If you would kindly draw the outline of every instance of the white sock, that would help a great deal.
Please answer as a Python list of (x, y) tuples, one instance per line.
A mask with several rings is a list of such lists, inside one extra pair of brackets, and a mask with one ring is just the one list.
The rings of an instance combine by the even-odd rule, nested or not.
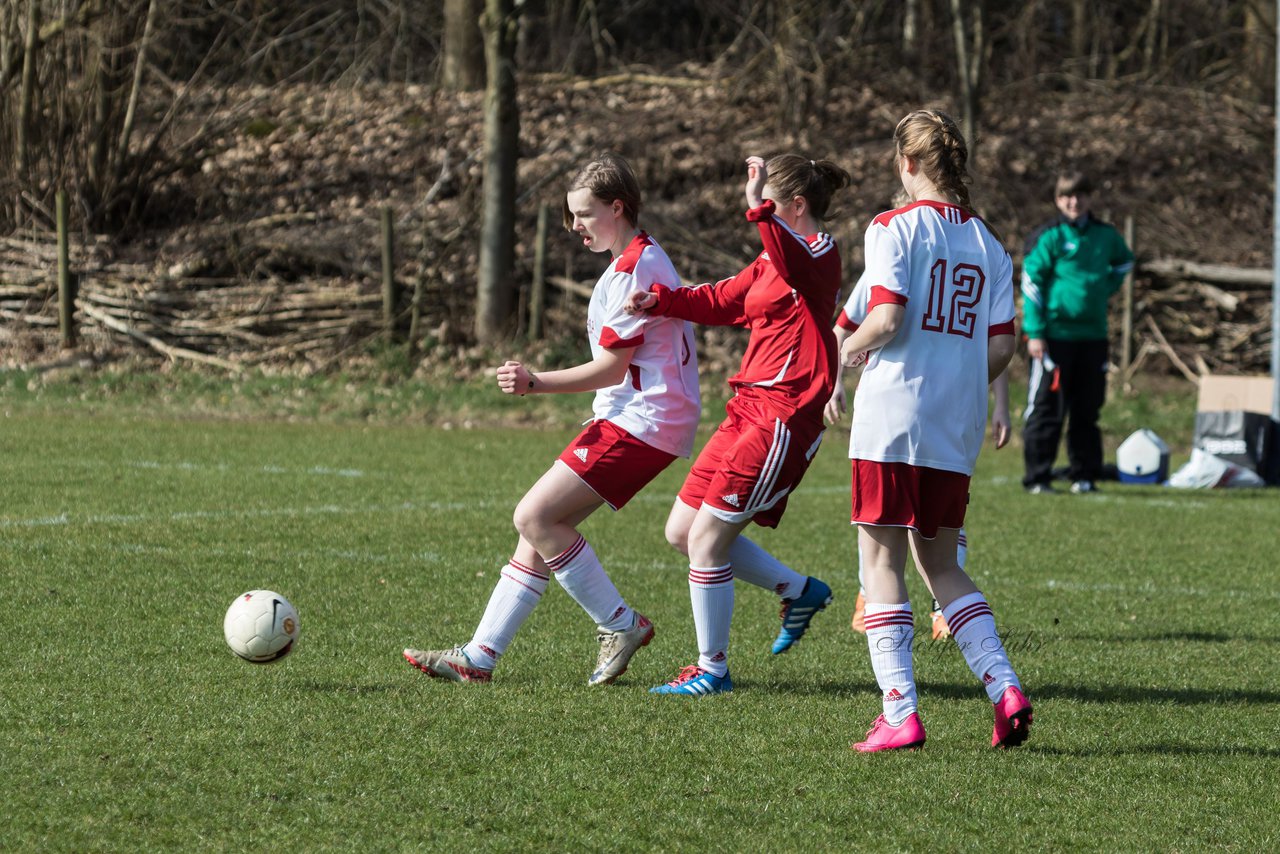
[(733, 542), (729, 551), (729, 558), (735, 578), (772, 591), (783, 599), (792, 599), (801, 596), (808, 576), (799, 574), (779, 561), (770, 553), (741, 534)]
[(731, 563), (720, 567), (708, 568), (690, 567), (689, 584), (692, 607), (699, 652), (698, 666), (719, 677), (727, 675), (727, 651), (734, 600), (733, 569)]
[(590, 545), (580, 536), (575, 543), (559, 555), (546, 561), (559, 583), (601, 628), (612, 631), (630, 628), (634, 621), (634, 612), (625, 602), (604, 570)]
[(471, 641), (463, 649), (476, 667), (491, 670), (495, 667), (497, 659), (506, 651), (518, 630), (544, 594), (549, 580), (547, 576), (512, 559), (502, 570), (485, 611)]
[(1009, 686), (1021, 688), (998, 634), (993, 615), (982, 593), (976, 592), (958, 598), (944, 608), (944, 614), (953, 636), (971, 670), (982, 681), (991, 702), (997, 702)]
[(912, 650), (914, 638), (914, 623), (910, 602), (899, 604), (866, 604), (866, 633), (873, 671), (882, 693), (883, 712), (888, 724), (898, 726), (919, 707), (913, 672)]

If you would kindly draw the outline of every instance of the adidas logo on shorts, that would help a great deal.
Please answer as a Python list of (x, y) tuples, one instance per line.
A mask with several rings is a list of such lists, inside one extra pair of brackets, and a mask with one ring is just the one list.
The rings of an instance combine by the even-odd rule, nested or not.
[(584, 448), (574, 449), (574, 454), (581, 462), (585, 463), (587, 459), (588, 455), (588, 450)]
[(722, 496), (723, 501), (733, 507), (738, 508), (740, 505), (738, 494), (735, 493)]

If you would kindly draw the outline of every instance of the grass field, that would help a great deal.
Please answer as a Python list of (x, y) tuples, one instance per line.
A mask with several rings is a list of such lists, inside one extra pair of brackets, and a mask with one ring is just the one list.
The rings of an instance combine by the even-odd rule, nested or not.
[[(1205, 494), (1109, 484), (1101, 496), (1023, 496), (1017, 449), (983, 454), (969, 510), (970, 570), (991, 601), (1037, 715), (1031, 742), (1015, 752), (990, 751), (991, 707), (953, 647), (922, 643), (916, 660), (928, 746), (914, 754), (862, 756), (848, 750), (880, 710), (864, 640), (847, 629), (855, 592), (843, 435), (832, 433), (779, 530), (758, 537), (782, 558), (832, 584), (837, 600), (791, 654), (769, 656), (778, 606), (763, 590), (739, 588), (732, 654), (734, 694), (691, 701), (646, 693), (696, 656), (684, 566), (662, 541), (661, 524), (687, 464), (678, 463), (619, 515), (602, 513), (583, 528), (625, 596), (654, 619), (658, 633), (616, 687), (586, 688), (595, 653), (594, 626), (554, 583), (487, 687), (429, 681), (399, 659), (402, 646), (448, 646), (468, 639), (513, 542), (508, 520), (515, 501), (575, 430), (447, 430), (354, 418), (288, 421), (180, 417), (149, 406), (102, 407), (72, 393), (56, 400), (11, 392), (0, 405), (0, 620), (7, 653), (0, 668), (0, 850), (663, 850), (1275, 850), (1280, 789), (1280, 603), (1276, 566), (1280, 491)], [(221, 640), (221, 615), (236, 593), (261, 586), (286, 594), (301, 613), (302, 636), (292, 657), (258, 667), (236, 660)], [(1146, 421), (1154, 410), (1117, 407), (1113, 418)], [(912, 580), (919, 615), (926, 611), (918, 578)]]

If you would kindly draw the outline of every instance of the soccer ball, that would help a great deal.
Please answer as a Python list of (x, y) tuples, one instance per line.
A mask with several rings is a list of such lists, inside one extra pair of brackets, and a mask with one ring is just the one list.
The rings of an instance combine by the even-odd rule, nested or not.
[(267, 663), (278, 661), (290, 652), (299, 634), (299, 620), (296, 610), (282, 595), (269, 590), (252, 590), (234, 599), (227, 611), (224, 620), (224, 634), (227, 644), (237, 656), (254, 663)]

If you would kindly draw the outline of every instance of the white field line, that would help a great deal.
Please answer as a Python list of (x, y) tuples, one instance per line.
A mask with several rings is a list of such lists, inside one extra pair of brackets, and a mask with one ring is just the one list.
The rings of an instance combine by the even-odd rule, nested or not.
[[(368, 473), (359, 469), (341, 469), (322, 466), (314, 466), (300, 469), (268, 464), (257, 467), (244, 467), (240, 470), (255, 471), (271, 474), (300, 474), (354, 478), (365, 477)], [(162, 462), (146, 460), (128, 461), (126, 467), (153, 470), (168, 470), (188, 472), (233, 472), (235, 468), (227, 464), (208, 464), (188, 462)], [(101, 465), (112, 465), (108, 463), (97, 463)]]
[(1138, 584), (1090, 583), (1050, 579), (1044, 582), (1023, 580), (1002, 575), (990, 577), (989, 588), (996, 589), (1003, 587), (1016, 587), (1046, 590), (1058, 590), (1076, 593), (1106, 593), (1127, 596), (1143, 595), (1148, 596), (1201, 598), (1210, 599), (1237, 599), (1243, 601), (1256, 601), (1260, 599), (1280, 599), (1280, 590), (1243, 590), (1228, 588), (1204, 588), (1164, 585), (1153, 582), (1145, 582)]
[(78, 459), (62, 462), (63, 465), (81, 468), (102, 469), (134, 469), (191, 473), (243, 474), (302, 475), (348, 478), (389, 477), (395, 473), (384, 471), (373, 471), (355, 468), (342, 468), (322, 465), (306, 466), (288, 466), (266, 463), (259, 465), (233, 465), (225, 463), (206, 463), (186, 461), (129, 460), (121, 462), (98, 459)]
[(333, 515), (380, 515), (394, 513), (457, 511), (488, 509), (496, 504), (493, 500), (487, 499), (469, 503), (459, 502), (429, 502), (423, 503), (405, 502), (394, 504), (353, 506), (323, 505), (304, 507), (267, 508), (251, 510), (222, 510), (182, 511), (167, 513), (111, 514), (80, 514), (64, 513), (56, 516), (22, 519), (0, 518), (0, 528), (100, 525), (124, 525), (144, 523), (267, 518), (278, 517), (299, 517)]
[[(333, 559), (365, 564), (397, 564), (420, 563), (433, 564), (440, 563), (445, 559), (441, 553), (434, 551), (420, 551), (405, 555), (381, 553), (363, 550), (317, 548), (307, 549), (233, 548), (217, 546), (184, 547), (180, 548), (132, 543), (113, 543), (104, 543), (97, 548), (103, 551), (140, 555), (154, 555), (187, 559), (197, 556), (250, 558), (256, 560), (267, 558), (274, 560)], [(0, 542), (0, 550), (23, 552), (46, 548), (47, 543), (32, 543)]]

